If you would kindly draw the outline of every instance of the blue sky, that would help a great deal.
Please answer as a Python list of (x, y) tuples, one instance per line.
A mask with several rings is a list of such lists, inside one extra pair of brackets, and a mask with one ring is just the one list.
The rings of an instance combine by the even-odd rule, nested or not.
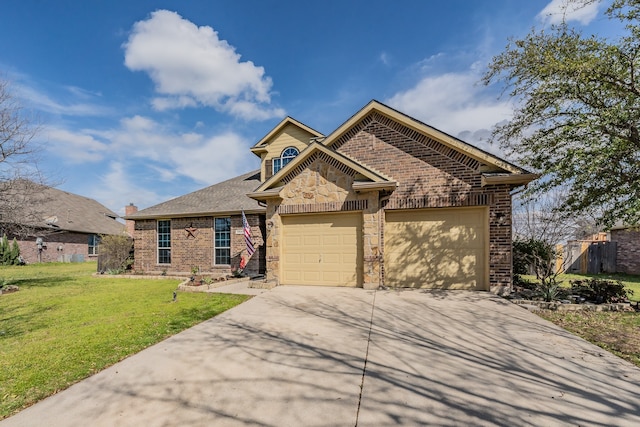
[[(568, 0), (451, 0), (440, 2), (423, 0), (367, 1), (328, 0), (315, 2), (254, 0), (246, 1), (127, 1), (4, 0), (0, 6), (0, 76), (10, 81), (12, 90), (27, 109), (37, 115), (43, 127), (37, 139), (44, 145), (40, 167), (67, 191), (94, 198), (121, 215), (130, 201), (142, 209), (259, 167), (259, 159), (248, 150), (287, 114), (327, 135), (373, 98), (484, 149), (497, 152), (485, 142), (489, 128), (510, 116), (514, 104), (507, 98), (497, 98), (501, 88), (484, 88), (478, 82), (488, 62), (505, 47), (508, 38), (523, 36), (533, 27), (541, 28), (561, 19), (561, 5)], [(608, 35), (612, 28), (603, 14), (605, 6), (596, 4), (567, 15), (570, 23), (589, 33)]]

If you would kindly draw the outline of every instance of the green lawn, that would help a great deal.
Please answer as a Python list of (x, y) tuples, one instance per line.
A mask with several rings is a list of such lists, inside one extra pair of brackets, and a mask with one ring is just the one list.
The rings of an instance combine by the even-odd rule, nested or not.
[(178, 293), (177, 301), (173, 303), (173, 294), (179, 280), (125, 279), (110, 277), (91, 277), (96, 268), (95, 263), (57, 264), (53, 263), (13, 267), (0, 267), (0, 280), (20, 287), (20, 291), (0, 296), (0, 419), (4, 418), (155, 343), (216, 315), (245, 301), (248, 297), (236, 295), (197, 293)]
[(597, 345), (640, 367), (640, 313), (634, 312), (595, 312), (587, 311), (569, 312), (542, 310), (537, 312), (540, 316)]
[[(563, 286), (569, 286), (569, 280), (577, 280), (589, 278), (596, 278), (621, 281), (627, 288), (632, 290), (633, 292), (629, 299), (635, 302), (640, 301), (640, 276), (636, 275), (616, 274), (604, 274), (597, 274), (599, 275), (587, 274), (562, 274), (558, 276), (558, 280), (562, 283)], [(535, 276), (523, 276), (523, 278), (531, 281), (535, 281)]]

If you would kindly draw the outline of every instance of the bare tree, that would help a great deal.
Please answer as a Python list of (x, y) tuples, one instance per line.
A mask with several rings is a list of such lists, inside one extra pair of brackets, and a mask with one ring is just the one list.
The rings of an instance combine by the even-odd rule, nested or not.
[(540, 241), (552, 247), (567, 240), (584, 238), (598, 232), (599, 228), (595, 218), (588, 213), (567, 213), (564, 208), (568, 196), (566, 189), (556, 188), (534, 198), (530, 197), (526, 198), (518, 197), (514, 198), (513, 227), (513, 233), (514, 239)]
[(40, 127), (36, 119), (31, 116), (11, 91), (9, 82), (5, 80), (0, 80), (0, 234), (4, 234), (21, 236), (25, 234), (30, 226), (41, 223), (43, 219), (37, 209), (37, 204), (30, 201), (42, 194), (44, 179), (38, 167), (38, 157), (41, 147), (35, 139)]

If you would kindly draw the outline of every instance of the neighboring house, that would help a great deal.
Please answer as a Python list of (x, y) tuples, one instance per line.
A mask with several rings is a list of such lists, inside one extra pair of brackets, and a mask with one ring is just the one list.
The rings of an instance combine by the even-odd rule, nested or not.
[(225, 275), (238, 268), (242, 252), (246, 247), (243, 230), (241, 213), (243, 210), (251, 227), (255, 242), (259, 246), (245, 269), (246, 274), (257, 275), (265, 272), (265, 257), (264, 246), (261, 238), (264, 234), (265, 208), (245, 195), (260, 186), (260, 171), (254, 171), (235, 178), (136, 212), (136, 207), (129, 205), (125, 217), (129, 225), (134, 220), (134, 270), (143, 273), (190, 273), (194, 268), (203, 273)]
[(620, 273), (640, 275), (640, 226), (615, 225), (609, 232), (600, 232), (586, 239), (571, 241), (557, 247), (559, 256), (556, 261), (556, 265), (559, 271), (567, 273), (585, 274)]
[(26, 262), (78, 261), (97, 260), (100, 235), (115, 235), (125, 233), (125, 225), (117, 221), (118, 215), (95, 200), (46, 186), (39, 186), (38, 191), (30, 191), (28, 196), (22, 194), (20, 203), (24, 212), (23, 218), (30, 218), (16, 227), (11, 224), (0, 224), (0, 235), (7, 230), (15, 230), (7, 235), (11, 241), (15, 236), (20, 248), (21, 255)]
[(135, 269), (147, 272), (188, 273), (194, 266), (202, 272), (227, 274), (238, 267), (242, 256), (246, 256), (241, 214), (245, 211), (258, 250), (249, 262), (246, 272), (252, 275), (265, 273), (267, 280), (276, 284), (350, 286), (374, 289), (380, 286), (489, 290), (502, 292), (511, 288), (511, 190), (532, 181), (538, 176), (373, 100), (327, 137), (288, 116), (250, 149), (261, 158), (261, 169), (126, 216), (134, 222)]
[(618, 226), (610, 229), (610, 240), (617, 243), (616, 250), (616, 272), (630, 274), (640, 274), (640, 227)]

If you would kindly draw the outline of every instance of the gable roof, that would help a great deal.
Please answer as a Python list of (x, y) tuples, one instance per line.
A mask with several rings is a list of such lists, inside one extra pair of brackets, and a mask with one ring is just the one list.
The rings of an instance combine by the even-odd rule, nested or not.
[(333, 150), (318, 142), (314, 141), (300, 153), (283, 168), (263, 183), (252, 193), (248, 194), (248, 196), (259, 200), (277, 195), (282, 185), (282, 181), (286, 180), (290, 177), (297, 175), (298, 169), (306, 163), (313, 155), (321, 153), (326, 160), (332, 159), (334, 164), (343, 166), (353, 171), (361, 177), (361, 179), (353, 183), (354, 190), (363, 189), (396, 189), (397, 183), (381, 173), (368, 168), (344, 155)]
[[(522, 175), (520, 181), (524, 181), (529, 182), (539, 176), (531, 173), (503, 159), (476, 147), (422, 122), (390, 107), (376, 100), (372, 100), (364, 107), (347, 120), (328, 136), (323, 142), (326, 146), (330, 147), (351, 129), (372, 112), (376, 112), (429, 137), (439, 142), (444, 145), (463, 153), (491, 167), (491, 172)], [(515, 180), (511, 177), (511, 181)]]
[(117, 221), (118, 215), (95, 200), (61, 190), (31, 182), (19, 183), (11, 188), (11, 197), (22, 205), (22, 218), (30, 218), (23, 225), (28, 227), (45, 228), (53, 230), (69, 231), (92, 234), (106, 234), (115, 235), (124, 233), (126, 225)]
[(288, 125), (293, 125), (304, 130), (309, 133), (313, 135), (317, 138), (321, 138), (325, 136), (324, 135), (312, 128), (296, 120), (289, 116), (287, 116), (266, 135), (253, 146), (250, 150), (255, 154), (259, 156), (265, 150), (266, 146), (273, 137), (281, 131)]
[(265, 212), (265, 208), (261, 206), (254, 200), (245, 195), (260, 185), (260, 171), (252, 171), (228, 180), (147, 208), (125, 217), (125, 219), (148, 219), (205, 216), (209, 216), (217, 214), (227, 214), (238, 213), (244, 210), (247, 213)]

